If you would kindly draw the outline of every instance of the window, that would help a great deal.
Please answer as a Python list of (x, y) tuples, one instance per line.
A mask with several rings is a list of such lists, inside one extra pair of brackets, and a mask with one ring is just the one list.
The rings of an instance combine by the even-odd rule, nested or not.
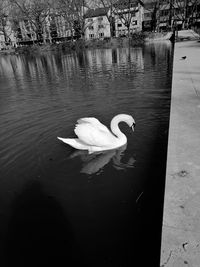
[(103, 19), (103, 17), (98, 17), (98, 21), (102, 21)]
[(94, 27), (93, 26), (89, 26), (88, 29), (90, 30), (94, 30)]
[(93, 22), (93, 19), (92, 18), (88, 18), (88, 22)]
[(104, 37), (104, 33), (99, 33), (99, 37)]
[(152, 17), (152, 13), (150, 11), (149, 13), (145, 13), (144, 16), (146, 18), (151, 18)]
[(94, 34), (89, 34), (89, 38), (92, 39), (94, 38)]
[(99, 30), (100, 29), (104, 28), (104, 25), (98, 25)]
[(161, 4), (168, 4), (170, 2), (167, 0), (161, 0), (160, 3)]
[(176, 14), (174, 15), (184, 14), (184, 9), (182, 8), (179, 8), (175, 9), (174, 13)]
[(136, 21), (132, 21), (132, 25), (137, 25), (137, 19)]
[(144, 5), (145, 9), (148, 9), (146, 10), (150, 9), (154, 9), (156, 4), (157, 3), (151, 2), (153, 3), (145, 3)]
[(131, 8), (136, 7), (136, 4), (131, 3), (130, 6)]
[(169, 10), (161, 10), (160, 12), (160, 16), (168, 16), (169, 14)]
[(118, 23), (117, 27), (118, 25), (118, 28), (122, 27), (122, 24), (120, 23)]

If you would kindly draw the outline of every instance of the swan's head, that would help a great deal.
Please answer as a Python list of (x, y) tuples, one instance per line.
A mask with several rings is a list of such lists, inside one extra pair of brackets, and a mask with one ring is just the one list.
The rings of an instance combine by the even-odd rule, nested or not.
[(130, 126), (133, 131), (134, 131), (136, 123), (135, 122), (134, 118), (132, 116), (128, 115), (126, 116), (128, 116), (126, 121), (129, 126), (129, 128)]
[(113, 119), (111, 123), (111, 124), (114, 123), (112, 124), (118, 123), (122, 121), (126, 122), (127, 123), (129, 127), (131, 127), (134, 132), (135, 124), (136, 124), (134, 119), (131, 115), (125, 114), (118, 114), (120, 115), (116, 115)]

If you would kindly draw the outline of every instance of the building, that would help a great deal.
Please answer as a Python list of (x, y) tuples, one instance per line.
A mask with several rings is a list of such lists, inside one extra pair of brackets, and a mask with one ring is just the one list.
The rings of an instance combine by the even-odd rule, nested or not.
[(144, 11), (142, 2), (137, 0), (128, 0), (130, 1), (124, 0), (120, 0), (114, 4), (115, 12), (114, 11), (115, 17), (115, 27), (116, 37), (124, 36), (128, 36), (135, 32), (142, 31), (143, 17), (143, 13)]
[(144, 8), (143, 23), (143, 30), (146, 31), (154, 31), (156, 30), (157, 16), (157, 10), (158, 8), (157, 1), (153, 0), (155, 1), (150, 0), (146, 0), (144, 4)]
[(200, 26), (200, 0), (144, 0), (144, 17), (143, 30), (160, 31), (169, 31), (174, 29), (178, 30), (185, 29), (193, 27), (198, 29)]
[(171, 29), (172, 17), (172, 11), (173, 13), (172, 4), (172, 0), (170, 3), (169, 0), (161, 0), (158, 4), (157, 24), (157, 29), (158, 27), (159, 31), (166, 31)]
[(168, 31), (185, 29), (190, 28), (200, 32), (200, 0), (142, 0), (116, 0), (110, 7), (93, 9), (81, 9), (81, 18), (77, 18), (77, 14), (69, 13), (64, 11), (60, 13), (56, 8), (40, 13), (41, 19), (37, 24), (36, 16), (34, 21), (29, 21), (27, 16), (14, 17), (14, 19), (9, 16), (9, 10), (5, 9), (1, 16), (0, 25), (0, 49), (8, 47), (9, 45), (16, 46), (16, 43), (21, 44), (29, 44), (45, 42), (58, 42), (66, 40), (84, 38), (87, 40), (109, 38), (113, 36), (119, 37), (124, 36), (130, 36), (133, 32), (148, 31)]
[(120, 0), (113, 5), (114, 12), (112, 12), (112, 17), (113, 25), (111, 26), (108, 18), (111, 14), (110, 9), (108, 8), (99, 8), (91, 10), (88, 10), (85, 16), (86, 27), (85, 34), (85, 38), (86, 40), (103, 38), (107, 37), (111, 37), (111, 27), (113, 27), (114, 35), (117, 37), (130, 35), (130, 34), (138, 31), (142, 31), (143, 13), (143, 6), (141, 1), (135, 0), (128, 1), (124, 0)]
[(17, 42), (16, 35), (12, 28), (12, 25), (10, 21), (8, 20), (7, 20), (5, 25), (0, 30), (0, 50), (3, 49), (12, 48), (10, 47), (15, 47)]
[(86, 40), (95, 39), (100, 39), (108, 37), (112, 36), (111, 35), (110, 28), (110, 24), (108, 20), (109, 10), (109, 8), (99, 8), (95, 9), (92, 9), (87, 11), (85, 15), (85, 38)]
[(171, 23), (172, 27), (176, 28), (179, 30), (186, 28), (196, 27), (199, 28), (200, 26), (200, 0), (174, 0), (172, 3), (172, 19)]

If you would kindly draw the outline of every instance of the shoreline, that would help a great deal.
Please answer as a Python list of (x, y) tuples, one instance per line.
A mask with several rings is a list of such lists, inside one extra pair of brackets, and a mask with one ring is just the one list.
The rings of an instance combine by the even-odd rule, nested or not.
[(10, 47), (4, 50), (0, 50), (0, 55), (21, 54), (36, 54), (34, 53), (40, 54), (48, 52), (62, 51), (67, 52), (76, 51), (78, 52), (84, 49), (109, 48), (113, 48), (126, 47), (128, 46), (133, 47), (142, 46), (148, 43), (160, 42), (169, 41), (177, 43), (178, 42), (188, 41), (195, 40), (200, 40), (199, 34), (190, 29), (191, 30), (186, 30), (178, 31), (175, 35), (175, 32), (139, 32), (135, 33), (130, 37), (118, 37), (99, 39), (85, 40), (81, 39), (77, 40), (69, 40), (52, 43), (38, 44), (37, 43), (33, 44), (27, 43), (17, 47), (17, 48)]
[(20, 46), (19, 47), (0, 51), (0, 55), (21, 54), (36, 54), (34, 53), (40, 54), (48, 52), (62, 51), (67, 52), (76, 51), (80, 51), (84, 49), (108, 48), (112, 48), (127, 47), (127, 46), (134, 47), (142, 46), (150, 42), (164, 41), (168, 40), (172, 40), (172, 33), (147, 33), (142, 32), (136, 33), (130, 38), (126, 37), (121, 37), (107, 38), (100, 40), (95, 39), (93, 40), (89, 40), (65, 41), (57, 43), (48, 43), (40, 45), (41, 44), (32, 44)]

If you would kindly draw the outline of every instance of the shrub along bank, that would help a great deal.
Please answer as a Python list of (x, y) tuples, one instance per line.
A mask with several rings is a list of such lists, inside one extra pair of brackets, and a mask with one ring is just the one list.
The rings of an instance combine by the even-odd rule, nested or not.
[(15, 49), (15, 52), (18, 53), (28, 54), (43, 53), (50, 51), (62, 51), (67, 52), (74, 51), (78, 51), (89, 48), (110, 48), (114, 47), (137, 46), (143, 45), (145, 42), (146, 34), (141, 32), (142, 33), (136, 33), (132, 34), (129, 38), (127, 37), (109, 38), (99, 39), (87, 40), (89, 41), (82, 40), (66, 41), (58, 43), (52, 44), (44, 44), (40, 45), (36, 44), (30, 45), (24, 45)]

